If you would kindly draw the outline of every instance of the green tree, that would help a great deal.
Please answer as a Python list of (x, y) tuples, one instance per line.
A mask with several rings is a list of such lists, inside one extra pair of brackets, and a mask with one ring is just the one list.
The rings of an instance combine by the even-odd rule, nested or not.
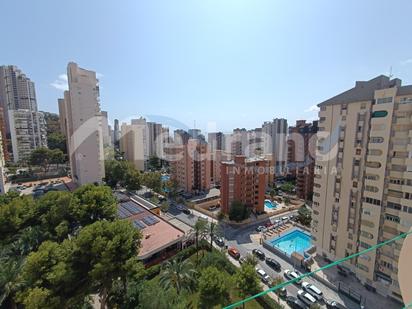
[(60, 149), (52, 149), (54, 150), (49, 150), (50, 162), (52, 164), (56, 164), (58, 169), (59, 164), (63, 164), (67, 161), (66, 156)]
[(194, 287), (196, 275), (196, 271), (192, 263), (188, 260), (180, 260), (174, 259), (166, 263), (160, 274), (160, 285), (166, 290), (172, 287), (176, 290), (179, 295), (183, 291), (192, 291)]
[(222, 305), (228, 302), (229, 298), (228, 290), (229, 290), (227, 282), (226, 277), (223, 272), (212, 266), (206, 268), (202, 270), (199, 279), (199, 292), (201, 307), (209, 308), (214, 306), (218, 304)]
[(297, 221), (301, 223), (302, 225), (310, 227), (311, 221), (312, 221), (311, 212), (306, 206), (303, 206), (299, 208), (297, 217)]
[(229, 213), (229, 219), (234, 221), (239, 222), (246, 219), (250, 216), (250, 210), (242, 203), (238, 201), (233, 201), (230, 208)]
[(285, 182), (287, 183), (283, 183), (280, 187), (280, 188), (283, 192), (290, 193), (288, 194), (292, 193), (295, 188), (295, 186), (290, 182)]
[(245, 257), (245, 263), (252, 265), (255, 268), (258, 263), (258, 261), (255, 255), (248, 253)]
[(90, 285), (98, 292), (102, 309), (106, 308), (109, 294), (112, 288), (113, 284), (119, 277), (125, 279), (129, 268), (127, 266), (129, 260), (134, 258), (137, 253), (140, 246), (141, 235), (131, 224), (129, 221), (121, 220), (117, 220), (113, 222), (103, 221), (99, 221), (85, 227), (81, 230), (75, 241), (75, 248), (73, 254), (73, 259), (78, 270), (88, 274)]
[(212, 266), (216, 268), (220, 271), (229, 273), (231, 275), (235, 274), (237, 269), (227, 258), (224, 253), (214, 250), (215, 251), (207, 252), (207, 253), (201, 260), (199, 266), (200, 269), (204, 269), (208, 267)]
[(143, 174), (142, 175), (142, 182), (146, 187), (150, 188), (156, 192), (161, 193), (162, 193), (162, 185), (161, 174), (158, 172), (147, 172)]
[(139, 190), (141, 186), (141, 177), (139, 172), (133, 167), (129, 166), (125, 176), (125, 185), (127, 190)]
[(44, 170), (42, 171), (46, 174), (50, 166), (52, 159), (51, 161), (50, 151), (48, 148), (44, 147), (40, 147), (32, 151), (30, 155), (29, 160), (30, 165), (37, 166), (39, 166)]
[(165, 289), (156, 281), (146, 281), (141, 285), (139, 287), (139, 291), (135, 291), (139, 294), (138, 300), (139, 304), (138, 308), (143, 309), (167, 309), (171, 308), (182, 309), (191, 308), (186, 299), (186, 295), (178, 294), (176, 290), (172, 287)]
[(54, 132), (50, 134), (48, 134), (47, 139), (48, 148), (52, 150), (57, 149), (61, 150), (64, 154), (67, 154), (66, 139), (66, 137), (62, 134), (59, 132)]
[(284, 199), (284, 201), (285, 205), (289, 205), (290, 203), (290, 199), (287, 195)]
[(105, 219), (111, 221), (116, 218), (117, 204), (116, 198), (114, 197), (110, 188), (106, 186), (96, 186), (91, 184), (87, 184), (77, 189), (73, 194), (70, 203), (70, 211), (72, 215), (81, 226), (85, 226), (99, 220)]
[(205, 226), (206, 231), (204, 232), (208, 233), (210, 241), (210, 252), (213, 248), (213, 237), (215, 236), (219, 236), (221, 235), (221, 231), (220, 226), (216, 223), (212, 221), (208, 222), (207, 223)]
[(156, 171), (161, 169), (161, 163), (160, 159), (156, 156), (151, 156), (149, 159), (149, 168)]
[(199, 258), (199, 242), (203, 239), (204, 239), (207, 234), (207, 224), (208, 222), (202, 219), (198, 219), (194, 227), (195, 240), (196, 250), (196, 264), (198, 264)]
[(244, 263), (238, 271), (235, 276), (235, 281), (241, 297), (244, 298), (250, 295), (256, 294), (260, 289), (260, 283), (255, 270), (254, 266), (248, 263)]
[(18, 278), (22, 265), (22, 259), (17, 259), (4, 259), (0, 260), (1, 265), (0, 272), (0, 308), (6, 308), (8, 307), (13, 309), (16, 308), (15, 298), (16, 294), (22, 286), (22, 282)]
[(123, 160), (118, 161), (116, 160), (105, 160), (105, 181), (110, 187), (114, 188), (118, 185), (126, 187), (129, 190), (139, 190), (141, 183), (141, 177), (140, 173), (136, 169), (130, 162)]

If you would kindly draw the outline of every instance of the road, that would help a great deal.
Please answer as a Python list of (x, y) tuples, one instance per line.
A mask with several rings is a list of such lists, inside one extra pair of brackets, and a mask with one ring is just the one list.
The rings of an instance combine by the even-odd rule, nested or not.
[[(253, 234), (257, 234), (256, 229), (259, 225), (263, 225), (270, 220), (272, 222), (286, 215), (296, 214), (298, 211), (293, 211), (286, 214), (282, 214), (263, 221), (256, 222), (243, 227), (232, 226), (228, 224), (222, 224), (223, 234), (226, 245), (236, 247), (239, 251), (242, 257), (251, 253), (253, 249), (258, 248), (265, 253), (266, 257), (270, 257), (276, 259), (281, 265), (281, 271), (277, 272), (271, 268), (263, 261), (259, 261), (257, 267), (261, 268), (272, 278), (280, 276), (280, 277), (284, 278), (283, 272), (286, 269), (294, 270), (294, 266), (287, 261), (275, 255), (256, 242), (252, 241), (251, 236)], [(345, 296), (338, 293), (322, 283), (312, 278), (305, 278), (304, 280), (318, 287), (323, 293), (326, 299), (333, 299), (344, 305), (349, 309), (359, 309), (359, 305)], [(190, 215), (185, 214), (175, 206), (170, 206), (168, 211), (169, 213), (190, 226), (194, 226), (199, 217), (208, 218), (209, 221), (214, 219), (208, 217), (192, 209)], [(290, 285), (286, 287), (288, 295), (296, 296), (298, 291), (300, 288), (296, 285)], [(239, 265), (238, 262), (229, 257), (232, 262), (236, 265)], [(326, 308), (326, 306), (321, 304), (322, 307)]]

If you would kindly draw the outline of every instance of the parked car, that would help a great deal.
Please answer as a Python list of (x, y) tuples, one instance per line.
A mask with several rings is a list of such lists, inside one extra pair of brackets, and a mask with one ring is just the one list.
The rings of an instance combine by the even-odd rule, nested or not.
[(302, 285), (303, 289), (310, 294), (318, 301), (322, 300), (323, 298), (323, 294), (321, 290), (319, 289), (314, 285), (304, 281), (301, 285)]
[(326, 307), (329, 309), (346, 309), (346, 307), (337, 302), (333, 300), (325, 300)]
[(224, 240), (222, 239), (224, 238), (218, 237), (214, 237), (214, 241), (218, 246), (223, 247), (225, 244)]
[(271, 280), (271, 279), (263, 269), (257, 268), (256, 267), (256, 271), (258, 275), (262, 281), (263, 282), (266, 284), (269, 284)]
[[(301, 274), (299, 272), (295, 271), (293, 271), (286, 269), (284, 272), (285, 277), (290, 280), (292, 280), (298, 278)], [(302, 281), (303, 280), (299, 280), (295, 281), (296, 284), (300, 285)]]
[(184, 209), (183, 205), (178, 204), (176, 207), (177, 209), (183, 211)]
[(316, 303), (316, 299), (310, 294), (306, 292), (303, 290), (299, 290), (297, 293), (297, 297), (303, 302), (310, 307), (311, 306)]
[(265, 227), (268, 228), (272, 226), (273, 225), (270, 221), (265, 223)]
[(188, 215), (192, 214), (191, 213), (191, 211), (189, 209), (185, 208), (181, 211), (185, 214)]
[(280, 271), (281, 270), (281, 266), (279, 262), (272, 258), (268, 258), (267, 256), (266, 260), (266, 264), (272, 268), (273, 269), (277, 271)]
[(253, 255), (254, 255), (260, 259), (260, 260), (264, 260), (265, 259), (265, 255), (261, 250), (257, 249), (253, 249), (252, 251)]
[(257, 232), (265, 232), (267, 230), (265, 226), (258, 226), (256, 229)]
[(208, 208), (209, 211), (213, 211), (217, 209), (217, 206), (215, 205), (213, 205)]
[(242, 264), (246, 262), (246, 258), (242, 256), (242, 257), (239, 258), (239, 263)]
[(285, 299), (287, 296), (287, 291), (285, 287), (282, 288), (275, 291), (276, 294), (283, 299)]
[(307, 307), (307, 305), (297, 298), (293, 296), (287, 296), (286, 301), (289, 306), (294, 309), (306, 309)]
[(233, 257), (233, 258), (238, 259), (240, 258), (240, 254), (238, 250), (237, 249), (233, 247), (229, 247), (228, 250), (228, 254)]
[(283, 221), (286, 221), (290, 218), (288, 216), (284, 216), (280, 219)]

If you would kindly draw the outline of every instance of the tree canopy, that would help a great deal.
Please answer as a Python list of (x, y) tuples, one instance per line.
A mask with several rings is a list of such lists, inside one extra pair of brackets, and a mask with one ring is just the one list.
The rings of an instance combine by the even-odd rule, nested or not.
[(248, 207), (242, 203), (238, 201), (233, 201), (230, 207), (229, 212), (229, 219), (234, 221), (239, 222), (248, 218), (249, 218), (250, 214), (250, 211)]

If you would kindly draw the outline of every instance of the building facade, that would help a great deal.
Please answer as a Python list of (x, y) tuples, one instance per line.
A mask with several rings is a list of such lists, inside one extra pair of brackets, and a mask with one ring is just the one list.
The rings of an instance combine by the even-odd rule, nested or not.
[(190, 138), (187, 143), (170, 145), (170, 146), (167, 150), (167, 159), (170, 165), (171, 171), (171, 178), (177, 182), (180, 188), (186, 192), (195, 193), (201, 191), (206, 191), (210, 189), (210, 182), (211, 178), (210, 174), (211, 170), (210, 166), (211, 162), (207, 144), (204, 140)]
[[(354, 87), (320, 104), (318, 142), (315, 172), (312, 231), (317, 253), (332, 260), (336, 260), (368, 248), (410, 230), (412, 223), (412, 147), (411, 139), (412, 121), (412, 86), (401, 86), (401, 81), (381, 75), (369, 81), (358, 81)], [(353, 259), (346, 264), (356, 275), (362, 283), (381, 294), (402, 301), (397, 277), (399, 256), (403, 241), (398, 241)]]
[(265, 154), (272, 153), (275, 161), (275, 175), (282, 175), (286, 172), (287, 156), (287, 137), (288, 129), (287, 120), (283, 118), (276, 118), (271, 121), (265, 122), (262, 126), (262, 135), (263, 153)]
[(231, 204), (235, 201), (241, 202), (251, 209), (253, 212), (260, 213), (264, 211), (264, 205), (265, 193), (268, 183), (269, 161), (263, 158), (258, 157), (252, 158), (246, 158), (246, 156), (234, 156), (234, 160), (223, 162), (221, 164), (221, 209), (223, 213), (228, 214), (230, 210)]
[[(3, 110), (3, 124), (1, 131), (5, 132), (5, 136), (3, 136), (5, 143), (4, 151), (11, 154), (14, 162), (21, 160), (27, 159), (32, 151), (40, 147), (47, 147), (46, 125), (44, 119), (43, 114), (38, 111), (35, 88), (34, 83), (20, 70), (15, 66), (0, 66), (0, 106)], [(11, 158), (8, 154), (5, 158)]]
[(288, 145), (288, 162), (287, 169), (288, 175), (290, 175), (296, 179), (296, 193), (299, 198), (312, 200), (313, 184), (315, 160), (316, 144), (316, 134), (318, 130), (318, 121), (313, 121), (312, 123), (308, 123), (304, 120), (297, 120), (295, 126), (289, 126)]
[(102, 124), (102, 116), (100, 108), (99, 89), (98, 79), (95, 72), (81, 68), (75, 63), (68, 63), (67, 71), (69, 90), (64, 92), (64, 99), (66, 118), (66, 122), (67, 142), (72, 178), (75, 183), (79, 185), (90, 183), (101, 183), (105, 175)]
[(123, 123), (121, 126), (120, 143), (119, 142), (120, 151), (124, 153), (125, 159), (134, 164), (135, 168), (140, 171), (145, 171), (147, 167), (148, 155), (149, 151), (148, 149), (147, 134), (147, 130), (146, 121), (142, 118), (140, 119), (132, 120), (130, 124)]

